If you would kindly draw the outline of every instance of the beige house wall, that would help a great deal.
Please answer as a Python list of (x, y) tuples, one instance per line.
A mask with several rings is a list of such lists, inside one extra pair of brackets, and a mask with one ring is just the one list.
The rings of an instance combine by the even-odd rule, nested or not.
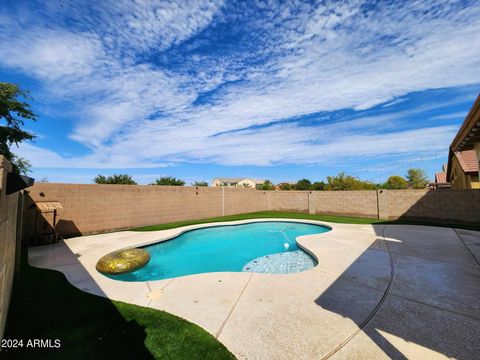
[(256, 187), (256, 183), (252, 180), (247, 178), (238, 182), (238, 187), (245, 187), (253, 189), (257, 188)]
[(220, 180), (216, 179), (214, 179), (211, 184), (212, 187), (218, 187), (222, 186), (222, 182)]
[(211, 184), (212, 187), (233, 187), (248, 188), (255, 189), (257, 184), (252, 180), (248, 178), (244, 178), (237, 183), (228, 183), (226, 184), (218, 179), (214, 179)]
[(456, 156), (455, 155), (452, 159), (451, 182), (453, 189), (469, 189), (476, 188), (476, 185), (479, 181), (479, 177), (478, 173), (465, 173), (460, 164)]
[(149, 225), (269, 210), (371, 217), (377, 217), (383, 219), (393, 219), (401, 217), (472, 223), (480, 223), (480, 190), (456, 190), (450, 189), (430, 190), (326, 191), (261, 191), (252, 189), (220, 187), (178, 187), (156, 186), (114, 185), (84, 185), (41, 183), (29, 188), (25, 201), (26, 210), (24, 214), (24, 236), (27, 240), (33, 236), (35, 229), (35, 213), (32, 201), (59, 201), (63, 207), (59, 212), (58, 232), (65, 236), (103, 232)]
[(476, 142), (474, 146), (474, 150), (476, 151), (477, 159), (479, 164), (478, 165), (478, 170), (479, 168), (478, 175), (480, 181), (480, 142)]
[(11, 170), (11, 164), (2, 156), (0, 156), (0, 339), (3, 339), (4, 330), (5, 326), (12, 289), (15, 266), (16, 240), (17, 220), (18, 192), (10, 195), (6, 195), (6, 185), (7, 175)]

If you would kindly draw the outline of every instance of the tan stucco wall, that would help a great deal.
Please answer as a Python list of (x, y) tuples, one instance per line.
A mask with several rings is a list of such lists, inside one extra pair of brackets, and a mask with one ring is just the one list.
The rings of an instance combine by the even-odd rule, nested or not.
[[(455, 190), (451, 189), (433, 190), (324, 191), (263, 191), (239, 188), (215, 187), (178, 187), (115, 185), (84, 185), (41, 183), (29, 188), (29, 196), (35, 201), (59, 201), (63, 207), (59, 212), (59, 222), (56, 230), (64, 235), (87, 234), (157, 224), (268, 210), (305, 212), (323, 214), (351, 215), (389, 219), (402, 217), (480, 223), (480, 190)], [(24, 235), (27, 239), (32, 236), (34, 228), (34, 211), (27, 209), (24, 218)], [(32, 205), (28, 197), (24, 200), (26, 206)]]
[(4, 338), (3, 337), (13, 282), (15, 266), (16, 235), (17, 219), (18, 192), (10, 195), (6, 195), (6, 183), (7, 173), (11, 171), (11, 164), (2, 156), (0, 156), (0, 339)]

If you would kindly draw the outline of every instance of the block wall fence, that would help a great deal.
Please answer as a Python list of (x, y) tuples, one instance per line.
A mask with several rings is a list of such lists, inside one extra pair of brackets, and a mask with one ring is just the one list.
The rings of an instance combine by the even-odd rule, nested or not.
[(3, 339), (4, 330), (7, 317), (8, 310), (12, 289), (16, 260), (17, 228), (17, 223), (18, 203), (19, 193), (17, 192), (10, 195), (6, 195), (7, 174), (12, 171), (11, 164), (2, 156), (0, 156), (0, 339)]
[(379, 190), (357, 191), (265, 191), (235, 188), (150, 186), (132, 185), (87, 185), (44, 183), (39, 183), (28, 189), (25, 194), (24, 231), (24, 239), (33, 236), (35, 229), (35, 201), (59, 201), (64, 209), (58, 210), (58, 222), (56, 228), (59, 233), (65, 236), (96, 233), (149, 225), (269, 210), (370, 217), (385, 219), (405, 218), (470, 223), (480, 223), (480, 190)]

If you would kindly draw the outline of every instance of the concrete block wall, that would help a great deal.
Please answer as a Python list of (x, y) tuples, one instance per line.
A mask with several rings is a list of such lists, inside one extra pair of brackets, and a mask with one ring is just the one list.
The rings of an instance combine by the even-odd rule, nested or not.
[(378, 212), (377, 195), (376, 191), (366, 190), (364, 191), (360, 190), (358, 191), (323, 191), (313, 192), (315, 205), (315, 213), (320, 214), (329, 214), (352, 215), (367, 217), (378, 217)]
[(35, 211), (33, 203), (39, 201), (59, 201), (64, 209), (58, 210), (58, 221), (56, 229), (61, 235), (68, 236), (96, 233), (149, 225), (213, 217), (266, 210), (267, 206), (265, 193), (251, 189), (200, 187), (155, 186), (76, 184), (39, 183), (28, 189), (28, 194), (25, 201), (26, 210), (24, 216), (24, 239), (28, 240), (35, 234)]
[(265, 191), (235, 188), (142, 186), (126, 185), (86, 185), (39, 183), (29, 189), (25, 201), (26, 210), (24, 214), (24, 239), (28, 240), (34, 233), (35, 220), (34, 201), (59, 201), (63, 207), (58, 213), (59, 219), (56, 229), (61, 235), (68, 236), (103, 232), (157, 224), (269, 210), (302, 212), (314, 214), (331, 214), (392, 219), (403, 217), (417, 219), (426, 219), (472, 223), (480, 223), (480, 190), (383, 190), (361, 191)]
[(285, 191), (269, 192), (267, 201), (269, 210), (288, 210), (318, 214), (330, 214), (337, 215), (370, 217), (382, 219), (392, 219), (405, 218), (423, 220), (446, 221), (473, 224), (480, 224), (480, 190), (463, 190), (447, 189), (433, 190), (421, 189), (419, 190), (376, 190), (354, 191)]
[(383, 193), (379, 193), (380, 213), (380, 218), (391, 219), (401, 218), (426, 219), (476, 224), (480, 224), (480, 190), (465, 190), (453, 189), (425, 190), (399, 190), (383, 191)]
[(268, 202), (269, 206), (269, 210), (282, 211), (309, 212), (309, 191), (270, 191), (266, 194), (269, 198)]
[(267, 191), (259, 191), (251, 189), (231, 188), (223, 187), (224, 195), (224, 215), (232, 215), (236, 214), (263, 211), (267, 210)]
[(0, 156), (0, 339), (3, 338), (4, 331), (12, 289), (15, 266), (16, 238), (18, 197), (18, 192), (10, 195), (6, 195), (6, 185), (7, 175), (11, 170), (11, 164), (2, 156)]

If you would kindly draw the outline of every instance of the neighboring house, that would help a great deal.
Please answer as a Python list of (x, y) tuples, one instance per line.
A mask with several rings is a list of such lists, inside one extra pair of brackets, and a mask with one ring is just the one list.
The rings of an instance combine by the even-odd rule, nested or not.
[(452, 184), (452, 188), (461, 189), (480, 189), (479, 174), (480, 146), (480, 96), (479, 94), (450, 146), (447, 173), (447, 181)]
[(241, 187), (250, 188), (254, 189), (259, 187), (266, 182), (264, 179), (239, 178), (215, 178), (210, 185), (213, 187)]
[(479, 176), (479, 170), (477, 156), (475, 150), (467, 150), (465, 151), (461, 151), (455, 152), (451, 160), (451, 166), (449, 174), (449, 179), (454, 189), (480, 189)]
[(435, 182), (430, 184), (429, 185), (430, 188), (438, 189), (443, 188), (451, 188), (451, 184), (447, 180), (447, 165), (443, 163), (442, 167), (442, 171), (440, 172), (435, 173)]

